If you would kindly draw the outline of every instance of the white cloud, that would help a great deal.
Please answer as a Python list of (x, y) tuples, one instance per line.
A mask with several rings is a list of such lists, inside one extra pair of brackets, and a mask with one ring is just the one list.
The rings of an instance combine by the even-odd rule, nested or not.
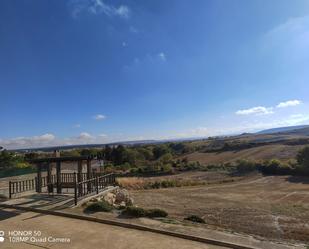
[(93, 116), (93, 119), (97, 120), (101, 120), (106, 119), (106, 116), (101, 114), (96, 114), (98, 115)]
[(130, 65), (126, 65), (123, 67), (124, 71), (128, 72), (133, 69), (133, 70), (136, 69), (141, 70), (140, 67), (146, 65), (144, 66), (148, 66), (153, 65), (158, 64), (156, 65), (163, 64), (161, 63), (167, 61), (167, 57), (165, 53), (163, 52), (161, 52), (157, 54), (151, 54), (149, 53), (142, 57), (141, 58), (135, 57)]
[(125, 5), (121, 5), (118, 7), (113, 6), (108, 4), (101, 0), (71, 0), (69, 5), (73, 17), (76, 18), (82, 13), (85, 12), (96, 15), (100, 14), (104, 14), (109, 17), (117, 16), (126, 19), (130, 17), (131, 13), (131, 11), (129, 7)]
[(81, 140), (88, 140), (93, 138), (90, 134), (86, 132), (84, 132), (80, 133), (80, 134), (77, 138)]
[(158, 54), (158, 56), (162, 61), (166, 61), (166, 57), (165, 53), (161, 52)]
[(272, 58), (276, 55), (280, 59), (280, 63), (285, 63), (289, 64), (299, 61), (307, 60), (309, 55), (309, 15), (290, 18), (266, 33), (263, 38), (263, 48), (265, 52), (271, 54)]
[[(211, 131), (210, 130), (209, 128), (200, 126), (196, 128), (188, 130), (175, 134), (175, 137), (180, 138), (200, 137), (202, 137), (209, 136)], [(167, 139), (170, 137), (166, 137)], [(171, 136), (170, 138), (172, 138)]]
[(80, 124), (77, 124), (73, 125), (73, 128), (80, 128), (82, 126)]
[(269, 107), (271, 108), (264, 107), (262, 106), (259, 106), (255, 107), (247, 109), (240, 110), (236, 111), (236, 114), (239, 115), (262, 115), (273, 114), (274, 112), (273, 113), (273, 108)]
[(288, 101), (282, 102), (277, 105), (276, 107), (279, 108), (283, 108), (292, 106), (296, 106), (301, 104), (301, 101), (299, 100), (290, 100)]
[(130, 10), (127, 6), (123, 5), (122, 4), (119, 8), (115, 9), (115, 14), (119, 15), (120, 16), (125, 18), (129, 18), (130, 14)]
[(71, 137), (62, 138), (58, 138), (54, 135), (49, 133), (38, 136), (26, 137), (21, 137), (6, 139), (0, 139), (0, 145), (6, 149), (12, 149), (29, 148), (50, 147), (54, 146), (73, 145), (93, 143), (97, 143), (108, 142), (108, 136), (105, 134), (101, 134), (96, 136), (91, 134), (87, 132), (81, 132), (79, 135)]
[(19, 137), (5, 140), (1, 140), (0, 138), (0, 144), (5, 148), (17, 148), (31, 146), (29, 147), (41, 146), (45, 146), (51, 143), (55, 140), (55, 136), (53, 134), (47, 133), (39, 136), (25, 137)]
[(131, 27), (130, 25), (129, 30), (131, 33), (135, 33), (135, 34), (139, 33), (138, 29), (136, 27), (132, 26)]

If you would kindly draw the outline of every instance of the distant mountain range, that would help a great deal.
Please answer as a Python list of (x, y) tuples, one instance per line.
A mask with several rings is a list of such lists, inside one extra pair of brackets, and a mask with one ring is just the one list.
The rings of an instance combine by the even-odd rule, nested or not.
[(11, 151), (15, 151), (24, 152), (39, 151), (50, 152), (56, 150), (68, 150), (75, 149), (80, 148), (78, 149), (85, 148), (93, 148), (100, 147), (108, 145), (108, 146), (125, 145), (140, 145), (144, 144), (157, 143), (161, 141), (151, 140), (138, 140), (136, 141), (127, 141), (111, 143), (103, 144), (90, 144), (70, 145), (57, 146), (45, 147), (34, 148), (16, 149)]
[[(43, 151), (48, 152), (56, 150), (67, 150), (79, 148), (92, 148), (104, 146), (108, 145), (110, 146), (114, 146), (122, 144), (123, 145), (134, 145), (153, 144), (157, 144), (167, 142), (178, 142), (191, 141), (195, 140), (208, 139), (206, 138), (188, 138), (184, 139), (180, 139), (160, 140), (148, 140), (126, 141), (122, 141), (113, 143), (103, 144), (87, 144), (75, 145), (59, 146), (55, 146), (40, 148), (15, 149), (14, 151), (26, 152), (35, 151)], [(278, 128), (267, 129), (260, 131), (256, 133), (246, 133), (236, 136), (251, 135), (265, 135), (272, 134), (288, 135), (309, 136), (309, 125), (298, 125), (300, 126), (277, 127)], [(222, 137), (228, 137), (227, 135)], [(1, 151), (1, 146), (0, 149)]]
[[(256, 133), (257, 134), (266, 134), (283, 133), (293, 133), (293, 134), (297, 133), (301, 133), (301, 135), (305, 135), (309, 134), (309, 125), (298, 125), (300, 126), (295, 126), (281, 127), (269, 129), (263, 130)], [(306, 134), (303, 134), (304, 133)]]

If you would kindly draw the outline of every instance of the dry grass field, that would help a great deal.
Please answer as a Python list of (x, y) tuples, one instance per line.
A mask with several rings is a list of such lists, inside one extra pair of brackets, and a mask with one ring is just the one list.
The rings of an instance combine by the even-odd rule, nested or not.
[(214, 228), (228, 230), (240, 233), (244, 233), (275, 240), (284, 241), (296, 241), (309, 242), (309, 178), (285, 176), (270, 176), (264, 177), (259, 175), (255, 175), (243, 180), (229, 183), (188, 187), (152, 189), (148, 190), (134, 190), (130, 191), (132, 194), (136, 204), (141, 207), (149, 207), (158, 208), (166, 210), (171, 218), (181, 221), (186, 217), (193, 214), (203, 217), (206, 221), (206, 226)]
[(166, 182), (171, 182), (175, 183), (175, 187), (185, 186), (204, 185), (221, 183), (226, 182), (232, 182), (237, 181), (243, 179), (243, 177), (237, 176), (232, 177), (228, 173), (224, 172), (203, 172), (192, 171), (171, 175), (151, 177), (125, 177), (117, 178), (117, 181), (120, 186), (132, 190), (138, 190), (148, 188), (150, 184)]
[(276, 144), (274, 145), (268, 145), (236, 151), (214, 152), (209, 153), (197, 152), (192, 153), (185, 156), (190, 161), (199, 161), (203, 165), (224, 163), (236, 161), (240, 159), (243, 159), (255, 161), (261, 161), (265, 160), (278, 159), (284, 162), (294, 159), (300, 149), (305, 146), (299, 145), (290, 146), (288, 145)]

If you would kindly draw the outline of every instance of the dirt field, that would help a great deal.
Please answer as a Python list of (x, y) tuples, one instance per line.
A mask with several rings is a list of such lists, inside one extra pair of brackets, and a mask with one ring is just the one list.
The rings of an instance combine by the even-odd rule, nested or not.
[(278, 159), (286, 162), (292, 159), (294, 159), (298, 152), (304, 146), (298, 145), (300, 146), (292, 146), (277, 144), (279, 145), (267, 145), (248, 149), (244, 149), (239, 151), (233, 151), (219, 152), (205, 153), (197, 152), (189, 154), (185, 156), (190, 161), (199, 161), (202, 165), (223, 163), (232, 162), (241, 159), (260, 161), (274, 159)]
[(309, 178), (282, 176), (271, 176), (265, 177), (258, 175), (249, 177), (245, 180), (229, 183), (206, 186), (187, 187), (175, 188), (146, 190), (130, 191), (137, 205), (143, 207), (161, 208), (168, 211), (170, 217), (180, 220), (192, 214), (199, 215), (205, 219), (208, 227), (214, 227), (264, 237), (269, 239), (290, 241), (295, 240), (305, 242), (309, 242)]

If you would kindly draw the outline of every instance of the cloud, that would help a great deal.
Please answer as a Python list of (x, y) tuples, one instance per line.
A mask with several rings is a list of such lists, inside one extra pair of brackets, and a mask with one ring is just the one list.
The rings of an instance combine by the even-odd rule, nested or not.
[(19, 137), (7, 139), (0, 139), (0, 145), (6, 149), (12, 149), (31, 148), (50, 147), (57, 146), (74, 145), (94, 143), (99, 143), (108, 142), (109, 137), (105, 134), (93, 135), (87, 132), (82, 132), (76, 136), (69, 137), (63, 138), (57, 138), (55, 135), (48, 133), (42, 135), (29, 137)]
[[(210, 129), (206, 127), (201, 126), (196, 128), (188, 130), (178, 133), (175, 134), (175, 137), (180, 138), (200, 137), (210, 136)], [(167, 140), (170, 137), (166, 137)]]
[(97, 120), (101, 120), (106, 119), (106, 116), (101, 114), (96, 114), (98, 115), (93, 116), (93, 119)]
[(215, 136), (219, 136), (233, 134), (240, 134), (246, 132), (255, 132), (260, 130), (272, 128), (289, 126), (302, 125), (308, 124), (309, 120), (309, 114), (298, 113), (300, 114), (296, 114), (290, 115), (284, 118), (275, 119), (270, 121), (252, 121), (248, 122), (238, 123), (234, 125), (232, 123), (225, 127), (204, 127), (202, 126), (195, 129), (188, 130), (177, 134), (173, 137), (166, 137), (166, 139), (175, 138), (183, 138), (198, 137)]
[(86, 138), (86, 140), (94, 138), (90, 135), (90, 134), (86, 132), (82, 132), (81, 134), (80, 132), (80, 136), (79, 134), (78, 139), (85, 140)]
[(69, 7), (71, 11), (72, 17), (77, 18), (81, 13), (85, 12), (87, 13), (96, 15), (103, 14), (109, 17), (118, 17), (122, 18), (127, 19), (131, 16), (131, 11), (129, 7), (125, 5), (121, 5), (118, 7), (116, 7), (112, 5), (106, 4), (104, 1), (100, 0), (71, 0), (69, 4)]
[(131, 33), (135, 33), (135, 34), (139, 33), (138, 29), (133, 26), (131, 26), (130, 25), (129, 30)]
[(239, 115), (262, 115), (273, 114), (274, 112), (273, 113), (273, 108), (269, 107), (271, 108), (264, 107), (262, 106), (259, 106), (255, 107), (247, 109), (240, 110), (236, 111), (236, 114)]
[[(241, 115), (262, 115), (273, 114), (274, 112), (274, 107), (271, 107), (257, 106), (258, 107), (254, 107), (247, 109), (239, 110), (234, 114)], [(296, 106), (302, 103), (301, 102), (300, 100), (288, 100), (290, 101), (281, 102), (275, 106), (277, 108), (284, 108), (292, 106)]]
[(80, 124), (77, 124), (73, 125), (73, 128), (80, 128), (82, 126)]
[(159, 59), (163, 60), (161, 61), (166, 61), (166, 57), (165, 53), (161, 52), (158, 54)]
[(309, 15), (305, 15), (307, 16), (289, 18), (289, 19), (277, 26), (272, 29), (265, 34), (263, 38), (263, 48), (265, 52), (269, 53), (273, 57), (275, 53), (281, 60), (283, 59), (287, 63), (299, 61), (303, 61), (304, 59), (308, 59), (309, 53)]
[(276, 107), (279, 108), (283, 108), (292, 106), (296, 106), (301, 104), (301, 101), (299, 100), (290, 100), (288, 101), (282, 102), (277, 105)]
[(28, 147), (42, 146), (46, 146), (51, 143), (55, 140), (55, 136), (53, 134), (47, 133), (39, 136), (25, 137), (20, 137), (4, 140), (0, 140), (1, 147), (2, 146), (6, 148), (13, 148)]
[(123, 5), (122, 5), (120, 6), (118, 7), (120, 8), (115, 9), (115, 14), (119, 15), (120, 16), (125, 18), (129, 18), (130, 14), (130, 10), (127, 6)]
[(129, 71), (132, 69), (136, 69), (140, 70), (140, 68), (138, 67), (145, 66), (162, 65), (162, 61), (163, 62), (167, 61), (167, 57), (165, 53), (163, 52), (161, 52), (157, 54), (147, 54), (141, 58), (135, 57), (130, 65), (126, 65), (123, 67), (124, 71), (128, 72)]

